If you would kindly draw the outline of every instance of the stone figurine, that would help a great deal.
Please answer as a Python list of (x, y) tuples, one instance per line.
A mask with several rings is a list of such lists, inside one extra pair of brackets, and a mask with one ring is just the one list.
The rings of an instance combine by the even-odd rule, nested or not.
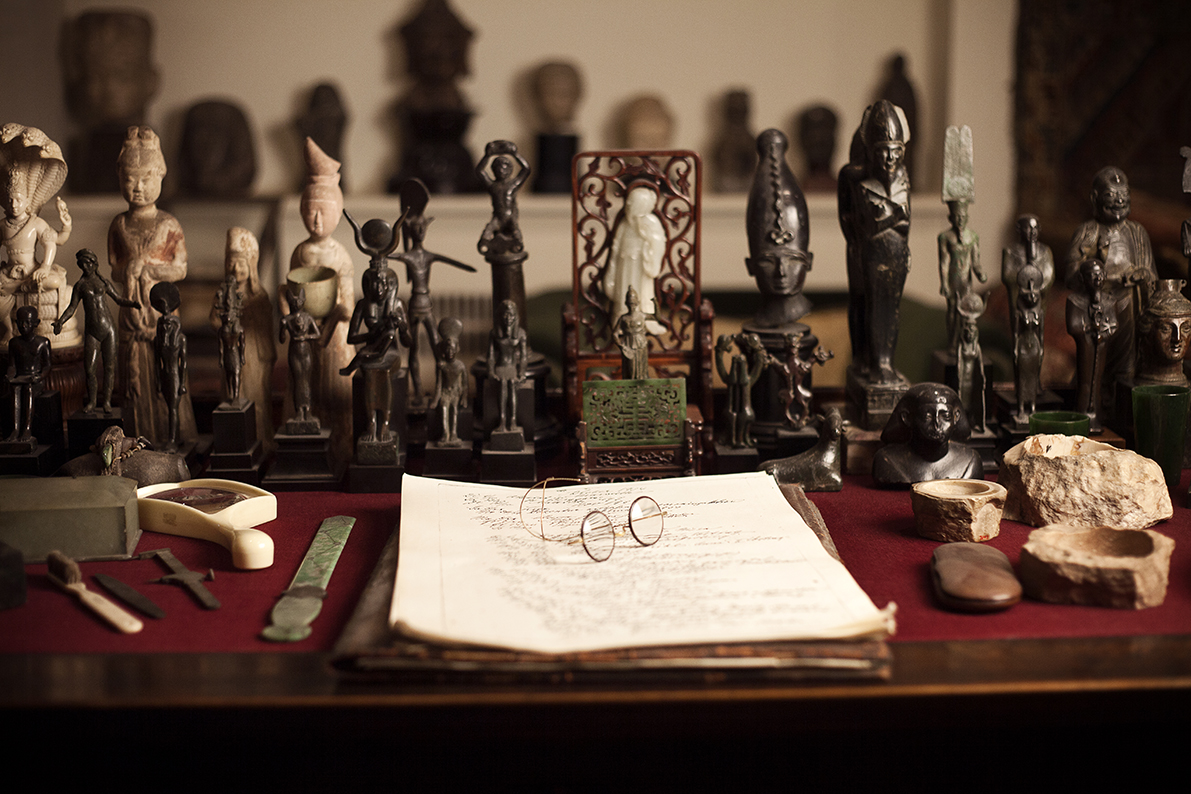
[(1017, 417), (1019, 422), (1024, 422), (1035, 412), (1038, 398), (1041, 392), (1041, 373), (1044, 350), (1044, 327), (1045, 311), (1042, 299), (1044, 278), (1041, 269), (1032, 264), (1026, 264), (1014, 274), (1016, 305), (1011, 313), (1013, 324), (1013, 347)]
[(1159, 280), (1146, 309), (1139, 318), (1140, 354), (1136, 374), (1136, 384), (1167, 384), (1188, 386), (1188, 380), (1183, 369), (1183, 362), (1187, 355), (1189, 335), (1191, 331), (1191, 302), (1180, 292), (1187, 282), (1180, 279)]
[(984, 431), (985, 400), (983, 356), (979, 340), (978, 320), (985, 310), (985, 303), (982, 297), (972, 291), (962, 298), (956, 310), (960, 318), (953, 350), (956, 362), (958, 392), (961, 403), (967, 411), (972, 430)]
[(1106, 269), (1098, 259), (1092, 258), (1081, 261), (1079, 291), (1071, 293), (1067, 298), (1066, 315), (1067, 331), (1076, 341), (1077, 389), (1076, 409), (1088, 414), (1092, 419), (1094, 429), (1099, 429), (1098, 418), (1101, 411), (1104, 378), (1108, 357), (1110, 341), (1119, 335), (1120, 325), (1117, 309), (1118, 303), (1113, 301), (1106, 285)]
[(322, 343), (322, 335), (315, 320), (305, 309), (305, 290), (288, 284), (285, 295), (289, 312), (281, 318), (278, 341), (283, 344), (289, 336), (288, 357), (291, 397), (294, 409), (291, 424), (287, 424), (287, 432), (298, 429), (307, 429), (302, 425), (310, 425), (309, 432), (316, 432), (321, 426), (318, 419), (313, 413), (313, 386), (316, 359), (314, 345)]
[[(295, 121), (294, 125), (302, 141), (309, 139), (332, 160), (343, 163), (343, 139), (348, 120), (348, 115), (338, 88), (333, 84), (324, 82), (314, 86), (305, 110)], [(344, 184), (341, 176), (340, 187)]]
[[(50, 323), (64, 311), (68, 301), (66, 270), (55, 261), (58, 247), (70, 239), (72, 220), (64, 201), (59, 197), (56, 201), (60, 230), (56, 230), (39, 216), (41, 209), (60, 189), (67, 175), (67, 166), (58, 146), (39, 129), (16, 124), (5, 124), (0, 130), (0, 199), (4, 215), (0, 231), (5, 260), (0, 266), (0, 344), (12, 337), (15, 312), (20, 306), (36, 306), (43, 325), (38, 333), (51, 335)], [(77, 320), (65, 323), (61, 334), (54, 333), (51, 340), (56, 348), (75, 347), (82, 341)]]
[(518, 153), (515, 143), (500, 140), (487, 143), (484, 155), (474, 169), (490, 195), (493, 212), (478, 241), (477, 248), (491, 267), (492, 289), (492, 314), (494, 328), (501, 323), (501, 306), (505, 300), (514, 300), (519, 317), (523, 323), (527, 313), (523, 265), (529, 254), (525, 250), (519, 223), (517, 193), (530, 175), (529, 163)]
[(425, 216), (424, 212), (429, 199), (429, 192), (421, 180), (413, 179), (402, 186), (401, 195), (404, 218), (402, 229), (404, 236), (404, 252), (389, 255), (389, 259), (404, 262), (410, 288), (409, 313), (411, 340), (409, 355), (410, 401), (411, 407), (419, 407), (425, 402), (418, 352), (423, 331), (432, 351), (437, 351), (439, 341), (429, 286), (431, 264), (441, 262), (474, 273), (475, 268), (446, 256), (425, 250), (424, 244), (427, 228), (434, 218)]
[(810, 409), (813, 396), (808, 384), (811, 371), (816, 364), (822, 365), (834, 357), (832, 351), (826, 349), (820, 345), (808, 355), (804, 357), (801, 347), (807, 331), (800, 330), (784, 335), (784, 360), (771, 359), (770, 365), (779, 370), (785, 383), (779, 394), (783, 403), (785, 416), (789, 426), (796, 430), (804, 428), (811, 416)]
[(229, 273), (216, 293), (212, 313), (218, 324), (219, 352), (219, 363), (223, 375), (224, 403), (233, 406), (244, 406), (241, 391), (241, 379), (245, 356), (245, 331), (241, 321), (242, 301), (234, 273)]
[(1040, 275), (1038, 304), (1044, 315), (1048, 296), (1055, 279), (1055, 265), (1051, 248), (1039, 241), (1039, 222), (1037, 216), (1023, 213), (1016, 221), (1018, 241), (1002, 251), (1001, 280), (1007, 290), (1011, 330), (1018, 325), (1016, 315), (1020, 286), (1020, 271), (1028, 264), (1038, 269)]
[(714, 173), (713, 187), (716, 192), (727, 193), (746, 192), (752, 183), (757, 161), (757, 149), (755, 139), (750, 127), (751, 97), (747, 91), (738, 89), (727, 92), (723, 100), (723, 125), (713, 151)]
[(49, 339), (37, 333), (40, 318), (36, 306), (22, 306), (16, 312), (17, 334), (8, 341), (8, 366), (6, 378), (12, 393), (12, 418), (13, 430), (6, 441), (27, 444), (33, 449), (37, 443), (31, 432), (34, 399), (42, 390), (51, 365), (51, 344)]
[(793, 456), (767, 461), (758, 466), (756, 470), (769, 472), (779, 484), (797, 484), (807, 491), (841, 491), (843, 483), (842, 479), (843, 457), (842, 440), (844, 431), (842, 418), (838, 408), (833, 406), (827, 410), (820, 427), (818, 440), (812, 448)]
[(849, 151), (849, 161), (840, 170), (837, 185), (837, 201), (839, 222), (845, 242), (845, 264), (849, 296), (847, 314), (849, 337), (852, 354), (851, 366), (860, 372), (866, 372), (868, 359), (867, 344), (869, 336), (868, 327), (871, 321), (866, 315), (864, 275), (861, 266), (861, 238), (856, 203), (860, 182), (865, 178), (867, 157), (860, 128), (852, 136)]
[(806, 171), (800, 182), (807, 192), (834, 192), (837, 188), (837, 180), (832, 168), (836, 147), (838, 124), (838, 117), (834, 110), (824, 105), (817, 105), (805, 109), (798, 117), (798, 138), (806, 162)]
[(85, 12), (63, 25), (60, 50), (67, 108), (83, 131), (69, 147), (70, 187), (74, 193), (114, 193), (120, 190), (118, 176), (112, 166), (118, 159), (128, 127), (144, 125), (147, 115), (147, 106), (159, 90), (160, 73), (153, 61), (153, 23), (149, 15), (135, 11), (94, 10)]
[(419, 178), (436, 194), (476, 192), (480, 187), (472, 167), (473, 159), (463, 142), (473, 114), (456, 82), (469, 73), (469, 47), (474, 34), (460, 19), (445, 0), (424, 0), (413, 17), (398, 29), (404, 43), (407, 70), (413, 85), (397, 105), (404, 134), (400, 172), (389, 181), (389, 192), (396, 193), (408, 179)]
[(653, 95), (643, 95), (630, 100), (624, 107), (621, 116), (620, 141), (623, 148), (641, 151), (653, 151), (671, 149), (673, 144), (674, 119), (673, 114), (660, 97)]
[(83, 410), (87, 414), (97, 413), (99, 384), (99, 366), (103, 367), (103, 412), (109, 415), (113, 412), (111, 399), (115, 383), (117, 339), (116, 327), (107, 302), (108, 297), (119, 306), (135, 309), (141, 309), (139, 303), (123, 298), (116, 286), (98, 271), (98, 259), (90, 249), (80, 249), (76, 254), (76, 261), (84, 275), (73, 286), (70, 300), (66, 308), (53, 323), (54, 334), (60, 334), (63, 326), (73, 315), (81, 301), (85, 311), (84, 344), (84, 361), (87, 395)]
[(655, 298), (654, 314), (646, 315), (640, 308), (640, 300), (635, 289), (629, 286), (625, 299), (627, 311), (617, 322), (614, 332), (614, 337), (621, 353), (621, 378), (627, 380), (645, 379), (649, 377), (649, 356), (648, 325), (650, 318), (657, 319)]
[[(601, 280), (603, 292), (609, 303), (609, 322), (614, 329), (621, 317), (628, 312), (626, 300), (630, 286), (634, 289), (641, 303), (648, 306), (656, 306), (655, 279), (661, 272), (666, 250), (666, 232), (656, 210), (659, 198), (657, 189), (652, 183), (641, 180), (629, 184), (624, 204), (615, 221), (606, 265)], [(648, 333), (661, 334), (665, 328), (655, 320), (646, 320)]]
[(194, 104), (187, 111), (184, 118), (179, 160), (180, 183), (184, 194), (194, 197), (218, 199), (234, 199), (248, 196), (256, 174), (256, 156), (252, 133), (247, 116), (242, 108), (233, 103), (217, 100), (209, 100)]
[(853, 349), (853, 365), (873, 383), (895, 384), (904, 380), (893, 365), (898, 333), (901, 296), (910, 266), (909, 230), (910, 226), (910, 184), (904, 161), (909, 135), (909, 125), (901, 108), (881, 99), (866, 110), (860, 126), (860, 133), (864, 156), (864, 171), (841, 173), (840, 192), (850, 186), (853, 192), (846, 202), (841, 197), (840, 206), (841, 225), (850, 224), (858, 255), (855, 271), (860, 280), (860, 286), (853, 285), (850, 272), (850, 293), (862, 300), (863, 318), (861, 350)]
[(537, 137), (538, 156), (532, 188), (537, 193), (571, 193), (571, 162), (578, 149), (579, 139), (574, 126), (575, 111), (583, 93), (582, 75), (573, 63), (562, 61), (552, 61), (541, 65), (531, 74), (531, 95), (540, 123), (540, 131)]
[[(314, 410), (331, 429), (334, 456), (342, 460), (350, 456), (352, 445), (352, 400), (351, 383), (337, 374), (354, 356), (354, 350), (347, 340), (349, 323), (356, 303), (354, 266), (346, 248), (332, 236), (343, 214), (343, 196), (340, 186), (339, 162), (325, 154), (312, 139), (307, 137), (304, 151), (309, 178), (301, 198), (302, 220), (310, 236), (295, 248), (291, 256), (290, 269), (309, 266), (328, 267), (337, 274), (336, 302), (330, 313), (317, 321), (321, 333), (313, 398)], [(288, 303), (278, 306), (283, 316), (288, 312)]]
[(442, 437), (439, 443), (445, 446), (459, 446), (463, 443), (458, 434), (458, 411), (467, 407), (469, 395), (469, 379), (466, 365), (458, 359), (459, 339), (463, 326), (459, 319), (447, 317), (439, 323), (438, 335), (435, 389), (430, 402), (430, 409), (441, 408)]
[(803, 293), (806, 276), (812, 265), (813, 256), (809, 251), (809, 218), (805, 197), (786, 161), (787, 139), (778, 129), (767, 129), (757, 137), (756, 149), (759, 156), (746, 210), (746, 226), (750, 256), (745, 260), (749, 274), (754, 277), (762, 297), (762, 303), (753, 319), (753, 326), (766, 329), (781, 329), (790, 326), (810, 311), (811, 303)]
[(180, 405), (182, 396), (188, 393), (187, 376), (187, 340), (181, 329), (181, 320), (175, 313), (181, 303), (178, 287), (173, 282), (161, 282), (154, 285), (150, 292), (150, 304), (160, 315), (157, 321), (154, 345), (159, 389), (167, 410), (167, 431), (164, 437), (163, 447), (168, 451), (177, 451), (183, 439), (180, 420)]
[[(113, 219), (108, 232), (108, 255), (114, 281), (121, 286), (125, 297), (139, 304), (140, 308), (122, 307), (117, 320), (119, 351), (118, 375), (121, 391), (124, 428), (131, 436), (144, 435), (157, 445), (171, 437), (169, 412), (153, 385), (156, 360), (153, 343), (155, 337), (158, 312), (149, 299), (151, 290), (159, 283), (180, 281), (186, 277), (188, 258), (182, 227), (174, 216), (156, 207), (166, 167), (158, 136), (149, 127), (130, 127), (118, 162), (121, 190), (130, 208)], [(195, 438), (196, 430), (189, 396), (183, 392), (178, 407), (181, 438)]]
[(1103, 302), (1111, 305), (1117, 324), (1117, 331), (1106, 339), (1104, 379), (1099, 380), (1105, 391), (1106, 400), (1112, 401), (1113, 384), (1117, 380), (1131, 381), (1134, 375), (1137, 347), (1135, 330), (1137, 317), (1144, 308), (1157, 277), (1149, 235), (1139, 223), (1128, 219), (1131, 207), (1129, 187), (1125, 174), (1118, 168), (1106, 167), (1095, 175), (1091, 196), (1095, 218), (1081, 224), (1074, 234), (1068, 251), (1066, 278), (1067, 286), (1075, 292), (1086, 292), (1081, 264), (1091, 259), (1099, 260), (1103, 274)]
[[(241, 227), (231, 227), (227, 233), (224, 265), (225, 279), (233, 279), (241, 302), (240, 318), (245, 340), (242, 357), (242, 389), (244, 398), (255, 403), (257, 435), (268, 447), (272, 446), (273, 430), (272, 407), (272, 375), (277, 355), (274, 340), (274, 312), (273, 303), (259, 276), (259, 244), (253, 232)], [(215, 306), (210, 315), (211, 326), (219, 330), (220, 325)]]
[(882, 433), (881, 439), (884, 444), (874, 455), (872, 472), (875, 482), (884, 485), (904, 485), (936, 479), (982, 479), (983, 466), (979, 453), (964, 444), (971, 432), (966, 413), (955, 391), (946, 386), (935, 383), (922, 383), (910, 387), (899, 401)]
[[(734, 335), (723, 334), (719, 336), (715, 348), (717, 372), (727, 388), (726, 418), (728, 426), (726, 440), (728, 446), (737, 449), (755, 446), (750, 431), (756, 416), (752, 405), (751, 390), (759, 379), (769, 359), (759, 337), (751, 332)], [(734, 342), (738, 352), (731, 354), (729, 367), (724, 365), (724, 354), (731, 353)]]
[(340, 370), (340, 375), (349, 376), (358, 368), (363, 370), (365, 381), (365, 408), (369, 425), (359, 441), (374, 443), (388, 443), (395, 440), (390, 424), (392, 405), (392, 384), (390, 373), (400, 364), (400, 349), (397, 342), (408, 345), (410, 341), (408, 324), (403, 303), (398, 295), (397, 275), (389, 267), (367, 269), (362, 280), (363, 296), (357, 304), (350, 322), (348, 340), (351, 345), (363, 345), (347, 366)]
[(527, 375), (528, 355), (528, 344), (526, 332), (521, 326), (515, 302), (506, 299), (501, 306), (500, 322), (491, 330), (489, 343), (488, 360), (491, 375), (499, 387), (499, 422), (495, 432), (511, 432), (517, 430), (518, 388)]

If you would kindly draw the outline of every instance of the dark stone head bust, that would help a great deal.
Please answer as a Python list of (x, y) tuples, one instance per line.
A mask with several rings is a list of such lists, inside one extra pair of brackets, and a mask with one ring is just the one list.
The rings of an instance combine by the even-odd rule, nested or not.
[(969, 438), (972, 429), (957, 392), (945, 385), (934, 383), (922, 383), (911, 387), (899, 401), (882, 433), (881, 439), (886, 445), (875, 454), (873, 465), (873, 477), (881, 485), (907, 485), (917, 482), (939, 479), (983, 478), (983, 465), (979, 454), (963, 443)]

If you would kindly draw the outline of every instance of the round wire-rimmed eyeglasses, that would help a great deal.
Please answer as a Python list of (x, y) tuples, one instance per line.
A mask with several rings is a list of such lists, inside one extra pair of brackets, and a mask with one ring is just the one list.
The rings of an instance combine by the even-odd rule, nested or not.
[[(548, 537), (545, 522), (547, 485), (553, 482), (566, 482), (579, 483), (583, 481), (573, 478), (551, 477), (537, 483), (527, 490), (519, 505), (519, 517), (522, 527), (532, 535), (541, 540), (573, 544), (582, 544), (584, 550), (593, 561), (602, 562), (610, 558), (615, 547), (617, 537), (624, 537), (626, 527), (635, 540), (642, 546), (651, 546), (657, 543), (663, 534), (665, 512), (651, 496), (640, 496), (630, 504), (627, 524), (616, 524), (601, 510), (590, 510), (580, 522), (578, 535), (566, 537)], [(533, 530), (526, 522), (526, 503), (535, 490), (541, 488), (541, 501), (538, 507), (538, 531)]]

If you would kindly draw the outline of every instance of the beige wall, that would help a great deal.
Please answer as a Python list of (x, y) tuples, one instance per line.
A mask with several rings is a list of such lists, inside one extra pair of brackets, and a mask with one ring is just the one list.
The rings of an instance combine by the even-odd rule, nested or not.
[[(469, 138), (473, 154), (489, 139), (510, 138), (529, 151), (533, 130), (525, 112), (525, 75), (545, 59), (567, 57), (581, 64), (588, 88), (577, 122), (588, 148), (609, 146), (613, 110), (634, 94), (653, 90), (665, 96), (677, 118), (677, 146), (706, 150), (717, 126), (714, 110), (723, 91), (740, 85), (753, 91), (754, 129), (776, 126), (790, 132), (792, 116), (808, 104), (827, 101), (841, 116), (839, 160), (846, 156), (846, 142), (883, 78), (883, 67), (893, 50), (905, 51), (920, 97), (919, 156), (927, 175), (916, 186), (916, 207), (938, 202), (943, 126), (967, 122), (974, 129), (977, 195), (972, 226), (982, 235), (988, 263), (995, 265), (1012, 210), (1012, 58), (1016, 5), (1002, 0), (750, 0), (746, 2), (693, 2), (689, 0), (452, 0), (454, 8), (477, 33), (472, 52), (473, 74), (461, 84), (477, 113)], [(340, 84), (352, 117), (347, 142), (348, 175), (356, 192), (377, 193), (394, 169), (398, 152), (390, 109), (407, 85), (394, 31), (411, 13), (414, 0), (342, 0), (334, 3), (305, 0), (5, 0), (5, 16), (22, 22), (23, 35), (5, 34), (6, 53), (31, 53), (20, 61), (27, 73), (57, 76), (54, 53), (59, 19), (95, 7), (143, 7), (157, 22), (157, 59), (163, 71), (162, 88), (149, 116), (168, 146), (177, 142), (180, 115), (193, 102), (213, 96), (235, 99), (248, 109), (258, 140), (258, 193), (284, 193), (296, 189), (302, 164), (290, 125), (311, 85), (329, 78)], [(52, 85), (42, 77), (43, 98), (4, 99), (5, 112), (26, 112), (39, 124), (53, 137), (63, 142), (71, 132)], [(935, 254), (930, 245), (917, 245), (908, 293), (931, 301), (938, 297)], [(812, 227), (812, 249), (821, 235), (838, 236), (838, 225)], [(29, 36), (43, 18), (44, 41)]]

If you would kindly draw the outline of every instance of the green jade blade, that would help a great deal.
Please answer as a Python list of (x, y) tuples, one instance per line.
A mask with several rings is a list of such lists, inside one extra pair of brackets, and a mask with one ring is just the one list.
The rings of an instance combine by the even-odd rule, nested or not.
[(320, 612), (328, 583), (355, 521), (353, 517), (335, 516), (323, 520), (291, 584), (271, 611), (271, 624), (262, 631), (262, 638), (276, 642), (292, 642), (304, 639), (311, 634), (310, 625)]

